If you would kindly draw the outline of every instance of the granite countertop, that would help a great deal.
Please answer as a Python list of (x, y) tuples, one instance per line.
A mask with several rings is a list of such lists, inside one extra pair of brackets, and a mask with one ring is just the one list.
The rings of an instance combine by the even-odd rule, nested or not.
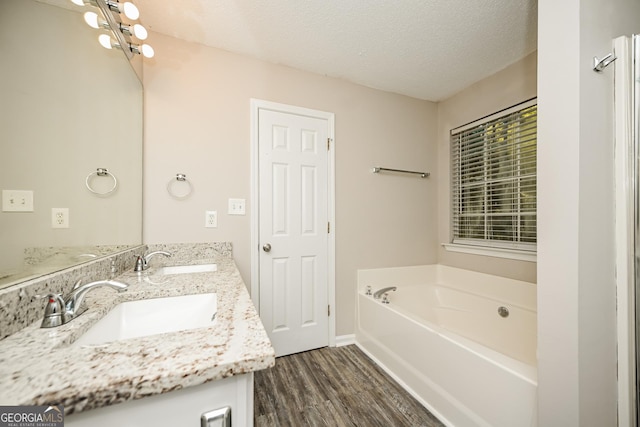
[[(142, 273), (127, 272), (113, 279), (130, 285), (126, 292), (118, 293), (104, 286), (88, 293), (85, 299), (88, 310), (68, 323), (56, 328), (41, 329), (39, 321), (0, 341), (0, 401), (4, 405), (40, 405), (63, 404), (67, 415), (74, 413), (168, 392), (270, 367), (275, 363), (274, 351), (235, 264), (232, 258), (216, 260), (217, 272), (170, 275), (156, 274), (153, 267)], [(69, 345), (120, 302), (159, 297), (206, 293), (217, 293), (217, 313), (215, 323), (209, 327), (117, 341), (106, 345), (90, 347), (77, 347)]]

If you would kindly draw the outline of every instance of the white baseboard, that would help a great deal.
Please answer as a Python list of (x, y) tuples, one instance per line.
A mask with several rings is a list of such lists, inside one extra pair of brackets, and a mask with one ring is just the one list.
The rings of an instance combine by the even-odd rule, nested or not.
[(355, 338), (355, 334), (348, 334), (350, 335), (346, 335), (336, 336), (335, 341), (335, 346), (338, 347), (354, 344), (356, 343)]

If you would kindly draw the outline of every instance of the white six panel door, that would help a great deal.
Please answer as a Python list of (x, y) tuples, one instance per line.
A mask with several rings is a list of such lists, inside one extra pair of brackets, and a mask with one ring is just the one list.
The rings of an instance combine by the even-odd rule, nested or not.
[(287, 113), (260, 109), (258, 118), (259, 128), (259, 180), (260, 290), (259, 297), (261, 318), (278, 356), (304, 351), (328, 345), (328, 288), (327, 273), (328, 229), (328, 175), (327, 171), (328, 153), (327, 145), (328, 131), (328, 120)]

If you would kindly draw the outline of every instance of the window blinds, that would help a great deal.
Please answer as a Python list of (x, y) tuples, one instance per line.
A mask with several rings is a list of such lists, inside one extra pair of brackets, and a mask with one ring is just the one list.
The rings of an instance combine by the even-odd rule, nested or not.
[(452, 191), (452, 230), (454, 243), (513, 248), (534, 251), (536, 246), (536, 170), (537, 108), (536, 99), (451, 131)]

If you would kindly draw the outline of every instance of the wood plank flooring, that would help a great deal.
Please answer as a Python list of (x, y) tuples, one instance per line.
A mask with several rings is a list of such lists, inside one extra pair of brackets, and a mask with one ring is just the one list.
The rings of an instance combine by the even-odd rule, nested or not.
[(325, 348), (278, 358), (274, 367), (255, 373), (254, 406), (254, 427), (268, 427), (285, 426), (300, 427), (304, 426), (411, 427), (418, 426), (437, 427), (445, 426), (393, 380), (354, 345), (335, 348)]

